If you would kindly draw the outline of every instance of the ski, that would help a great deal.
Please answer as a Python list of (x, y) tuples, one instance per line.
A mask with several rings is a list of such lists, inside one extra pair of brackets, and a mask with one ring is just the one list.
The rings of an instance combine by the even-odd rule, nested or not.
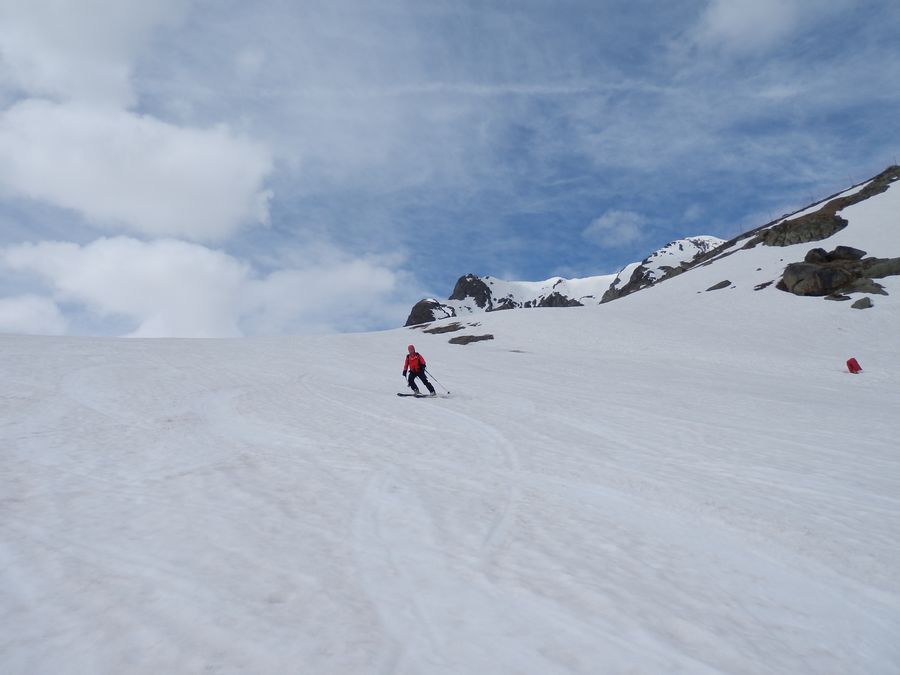
[(425, 394), (419, 393), (420, 394), (402, 392), (398, 392), (396, 396), (404, 397), (427, 398), (449, 398), (450, 394), (448, 391), (446, 394), (437, 394), (433, 396), (429, 394)]

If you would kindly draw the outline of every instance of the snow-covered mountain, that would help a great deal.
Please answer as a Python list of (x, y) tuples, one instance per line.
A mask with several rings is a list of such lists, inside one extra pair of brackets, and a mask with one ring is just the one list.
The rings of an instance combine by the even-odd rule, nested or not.
[(697, 236), (671, 242), (640, 262), (627, 265), (619, 272), (601, 298), (601, 302), (608, 302), (652, 285), (666, 276), (679, 272), (698, 258), (726, 243), (720, 238), (709, 236)]
[(628, 265), (617, 274), (571, 279), (556, 277), (543, 281), (507, 281), (488, 276), (480, 277), (471, 273), (459, 278), (448, 300), (442, 301), (432, 298), (426, 298), (418, 302), (412, 309), (405, 325), (410, 326), (452, 317), (463, 317), (483, 312), (513, 309), (545, 307), (568, 307), (595, 304), (612, 299), (610, 293), (615, 292), (617, 297), (650, 284), (668, 271), (691, 261), (725, 241), (708, 235), (675, 241), (656, 251), (641, 262)]
[[(883, 194), (900, 176), (900, 168), (893, 166), (867, 181), (796, 212), (742, 234), (727, 242), (712, 236), (697, 236), (671, 242), (641, 261), (627, 265), (617, 274), (569, 280), (558, 277), (539, 282), (507, 281), (470, 274), (461, 277), (447, 302), (428, 297), (420, 301), (412, 308), (405, 325), (409, 326), (496, 310), (541, 307), (568, 307), (610, 302), (665, 281), (701, 265), (711, 265), (738, 252), (759, 246), (781, 248), (827, 240), (849, 225), (842, 211)], [(875, 241), (866, 251), (848, 244), (830, 252), (820, 248), (812, 252), (808, 249), (778, 272), (777, 287), (802, 295), (820, 295), (838, 299), (850, 299), (848, 293), (868, 291), (879, 294), (879, 286), (873, 279), (900, 273), (900, 260), (894, 260), (898, 252), (888, 250), (883, 253), (887, 258), (877, 257), (885, 243)], [(894, 225), (896, 215), (888, 210), (880, 215), (879, 225), (888, 228)]]
[[(900, 664), (900, 460), (898, 452), (900, 276), (888, 273), (900, 252), (900, 182), (890, 173), (731, 242), (698, 264), (617, 301), (550, 312), (487, 312), (373, 334), (230, 340), (137, 340), (0, 336), (0, 618), (0, 673), (226, 673), (397, 674), (792, 673), (889, 674)], [(411, 341), (426, 358), (442, 399), (399, 398), (403, 357)], [(822, 297), (801, 297), (818, 279), (844, 281)], [(813, 265), (797, 289), (792, 264)], [(864, 373), (850, 376), (844, 362), (857, 357)]]

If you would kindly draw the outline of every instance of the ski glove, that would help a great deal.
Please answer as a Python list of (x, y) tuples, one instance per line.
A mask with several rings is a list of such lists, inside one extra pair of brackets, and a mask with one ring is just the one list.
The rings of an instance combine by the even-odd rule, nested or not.
[(407, 375), (407, 371), (403, 371), (402, 375), (404, 376), (402, 377), (406, 377)]

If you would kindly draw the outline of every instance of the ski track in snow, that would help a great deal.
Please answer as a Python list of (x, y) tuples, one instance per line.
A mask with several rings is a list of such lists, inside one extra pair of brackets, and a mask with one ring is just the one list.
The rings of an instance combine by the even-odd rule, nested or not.
[[(726, 259), (744, 261), (742, 269), (700, 268), (604, 307), (491, 313), (478, 319), (496, 340), (460, 347), (443, 337), (413, 332), (419, 348), (454, 392), (451, 398), (417, 400), (394, 396), (409, 330), (322, 338), (203, 341), (0, 337), (0, 626), (0, 673), (281, 673), (408, 675), (488, 673), (791, 673), (894, 674), (900, 661), (900, 459), (897, 453), (898, 370), (894, 337), (900, 332), (900, 291), (896, 284), (867, 311), (752, 287), (806, 251), (758, 247)], [(865, 374), (848, 377), (841, 366), (850, 355), (860, 357)], [(726, 274), (734, 288), (705, 293)], [(839, 233), (840, 243), (863, 243), (848, 228)]]

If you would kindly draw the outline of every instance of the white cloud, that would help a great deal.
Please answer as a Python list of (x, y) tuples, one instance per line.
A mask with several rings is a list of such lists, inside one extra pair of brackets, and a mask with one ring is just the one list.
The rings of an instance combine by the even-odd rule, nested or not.
[(55, 302), (49, 299), (33, 295), (27, 295), (18, 297), (0, 298), (0, 333), (33, 334), (54, 335), (66, 333), (68, 326), (66, 321)]
[(646, 238), (645, 229), (648, 220), (640, 214), (632, 211), (611, 210), (592, 221), (588, 227), (583, 230), (582, 235), (586, 239), (607, 248), (619, 248), (640, 242)]
[(146, 243), (128, 238), (99, 239), (86, 246), (62, 242), (47, 242), (10, 247), (4, 253), (5, 262), (11, 269), (35, 273), (49, 281), (56, 296), (63, 301), (84, 304), (88, 310), (101, 316), (119, 315), (131, 318), (138, 324), (135, 336), (185, 335), (197, 337), (239, 335), (232, 306), (250, 271), (245, 266), (226, 254), (197, 245), (171, 240)]
[(272, 160), (267, 148), (222, 126), (203, 130), (180, 128), (152, 118), (114, 109), (34, 100), (22, 102), (0, 115), (0, 187), (12, 193), (78, 211), (96, 226), (154, 236), (176, 236), (200, 240), (217, 240), (229, 236), (244, 222), (267, 222), (269, 192), (263, 189), (263, 181), (272, 168)]
[(85, 246), (62, 242), (16, 245), (0, 250), (0, 261), (16, 272), (36, 274), (46, 280), (58, 301), (80, 305), (95, 317), (124, 317), (134, 323), (133, 337), (225, 337), (249, 334), (305, 333), (358, 329), (402, 310), (391, 302), (403, 274), (392, 270), (394, 261), (349, 258), (336, 253), (330, 258), (298, 261), (298, 265), (260, 278), (249, 265), (225, 253), (196, 244), (172, 240), (144, 242), (125, 237), (103, 238)]
[(0, 0), (0, 53), (2, 57), (0, 76), (30, 94), (73, 100), (84, 100), (129, 106), (134, 98), (130, 80), (133, 58), (155, 28), (178, 23), (190, 0), (80, 0), (76, 2), (61, 2), (57, 0)]
[(400, 283), (407, 277), (402, 272), (398, 273), (390, 263), (376, 258), (348, 258), (343, 260), (311, 262), (298, 269), (280, 270), (263, 279), (249, 283), (245, 292), (246, 322), (248, 328), (257, 333), (274, 334), (285, 332), (328, 333), (338, 328), (342, 330), (364, 330), (372, 325), (395, 326), (402, 324), (412, 303), (397, 300)]
[(850, 5), (850, 0), (710, 0), (694, 30), (694, 40), (699, 46), (713, 48), (738, 54), (760, 51), (770, 48), (780, 40), (786, 39), (793, 33), (808, 24)]

